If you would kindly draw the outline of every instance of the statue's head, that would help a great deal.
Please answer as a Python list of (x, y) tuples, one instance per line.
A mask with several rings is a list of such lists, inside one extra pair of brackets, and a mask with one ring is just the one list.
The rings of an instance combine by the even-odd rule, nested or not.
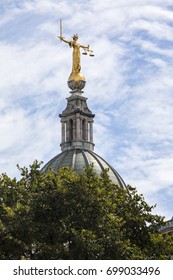
[(73, 40), (77, 41), (78, 39), (78, 34), (74, 34), (72, 38), (73, 38)]

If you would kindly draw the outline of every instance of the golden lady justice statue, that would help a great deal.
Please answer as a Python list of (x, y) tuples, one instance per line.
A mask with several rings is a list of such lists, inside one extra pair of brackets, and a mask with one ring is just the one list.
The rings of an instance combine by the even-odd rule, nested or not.
[(90, 50), (89, 45), (87, 46), (82, 45), (77, 42), (78, 38), (78, 35), (76, 34), (73, 35), (73, 41), (66, 40), (62, 35), (62, 21), (60, 18), (60, 36), (58, 36), (60, 39), (60, 41), (64, 41), (64, 42), (69, 44), (70, 47), (73, 47), (72, 66), (72, 71), (68, 79), (68, 85), (70, 89), (75, 90), (82, 90), (80, 89), (84, 88), (85, 84), (86, 83), (85, 78), (80, 72), (81, 68), (80, 55), (80, 48), (81, 48), (85, 51), (81, 54), (85, 55), (89, 54), (90, 56), (94, 56), (93, 52), (94, 51)]

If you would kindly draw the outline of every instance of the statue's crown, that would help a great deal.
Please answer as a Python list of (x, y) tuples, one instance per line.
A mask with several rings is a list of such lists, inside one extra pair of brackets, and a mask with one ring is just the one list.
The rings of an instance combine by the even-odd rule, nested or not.
[(78, 34), (74, 34), (72, 38), (74, 39), (78, 39)]

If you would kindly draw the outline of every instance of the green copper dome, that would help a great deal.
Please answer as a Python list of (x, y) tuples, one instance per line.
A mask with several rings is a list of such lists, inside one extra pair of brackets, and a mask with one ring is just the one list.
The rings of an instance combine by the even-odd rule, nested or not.
[(43, 172), (49, 171), (47, 170), (51, 168), (52, 170), (56, 172), (59, 168), (64, 167), (69, 167), (74, 169), (78, 173), (82, 173), (84, 169), (84, 168), (88, 168), (93, 162), (94, 165), (94, 170), (99, 177), (101, 173), (104, 169), (109, 169), (108, 174), (111, 180), (116, 184), (123, 188), (125, 187), (125, 184), (123, 180), (113, 167), (110, 166), (105, 160), (95, 153), (93, 151), (85, 149), (79, 148), (75, 148), (73, 149), (67, 150), (59, 154), (49, 161), (42, 169)]

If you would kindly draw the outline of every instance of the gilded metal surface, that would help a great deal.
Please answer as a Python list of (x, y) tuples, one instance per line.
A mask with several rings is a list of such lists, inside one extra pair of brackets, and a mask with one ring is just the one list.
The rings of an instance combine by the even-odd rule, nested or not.
[(60, 20), (60, 36), (57, 36), (61, 39), (59, 40), (62, 41), (68, 44), (69, 44), (70, 47), (73, 47), (72, 64), (72, 71), (68, 79), (69, 81), (74, 80), (77, 82), (81, 80), (85, 80), (85, 77), (80, 73), (81, 67), (80, 49), (82, 48), (84, 52), (82, 53), (85, 54), (89, 54), (90, 56), (94, 56), (92, 50), (90, 50), (89, 45), (87, 46), (83, 45), (79, 43), (78, 42), (78, 35), (76, 34), (73, 35), (73, 41), (68, 40), (63, 37), (62, 34), (62, 20)]

